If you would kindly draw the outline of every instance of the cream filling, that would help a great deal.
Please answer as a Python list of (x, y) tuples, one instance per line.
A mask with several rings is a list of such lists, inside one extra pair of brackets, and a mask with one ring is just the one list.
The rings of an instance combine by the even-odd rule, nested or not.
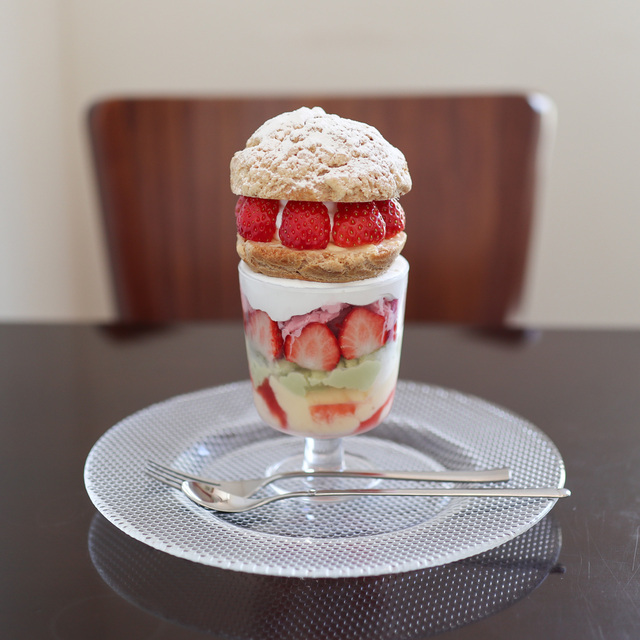
[(348, 304), (356, 306), (366, 306), (383, 298), (400, 300), (397, 319), (400, 327), (404, 312), (404, 301), (409, 264), (404, 257), (398, 256), (387, 271), (377, 277), (338, 284), (278, 278), (267, 276), (254, 272), (241, 260), (239, 265), (241, 291), (251, 308), (265, 311), (271, 319), (277, 322), (290, 320), (293, 316), (306, 314), (316, 309), (337, 304)]
[[(303, 371), (293, 364), (285, 361), (268, 363), (248, 346), (248, 353), (255, 398), (259, 413), (272, 427), (281, 428), (276, 416), (271, 415), (271, 411), (255, 388), (260, 387), (267, 378), (278, 403), (287, 416), (288, 425), (287, 431), (300, 435), (345, 436), (357, 430), (362, 422), (372, 417), (386, 402), (392, 392), (397, 380), (400, 354), (400, 342), (392, 341), (377, 351), (357, 361), (342, 361), (338, 367), (331, 372)], [(324, 406), (351, 404), (354, 411), (343, 414), (329, 410), (327, 414), (320, 409)]]
[[(352, 389), (335, 389), (318, 392), (310, 392), (303, 398), (284, 387), (276, 378), (270, 377), (270, 383), (277, 402), (287, 415), (288, 425), (287, 432), (303, 436), (343, 437), (351, 434), (358, 429), (361, 423), (370, 418), (385, 404), (393, 390), (397, 380), (397, 368), (394, 368), (388, 375), (378, 382), (366, 392)], [(354, 414), (340, 415), (326, 421), (319, 420), (313, 412), (313, 407), (353, 402), (355, 406)], [(258, 411), (262, 418), (274, 428), (281, 429), (279, 422), (272, 417), (270, 411), (258, 393), (254, 391), (254, 397)]]

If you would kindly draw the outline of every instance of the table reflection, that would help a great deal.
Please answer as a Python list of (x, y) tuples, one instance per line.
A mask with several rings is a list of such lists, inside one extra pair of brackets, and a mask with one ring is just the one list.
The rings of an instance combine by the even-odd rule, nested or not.
[(89, 529), (88, 546), (93, 563), (103, 580), (123, 598), (146, 611), (184, 626), (238, 640), (335, 639), (414, 639), (427, 637), (472, 623), (508, 607), (537, 588), (556, 565), (561, 546), (561, 531), (552, 514), (518, 537), (494, 549), (468, 559), (441, 566), (399, 574), (337, 579), (284, 578), (235, 572), (202, 565), (158, 551), (126, 535), (97, 513)]

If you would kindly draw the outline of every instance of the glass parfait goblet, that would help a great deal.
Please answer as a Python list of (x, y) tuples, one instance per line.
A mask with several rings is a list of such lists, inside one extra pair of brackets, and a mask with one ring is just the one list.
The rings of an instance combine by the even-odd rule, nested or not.
[(404, 322), (405, 302), (409, 265), (401, 255), (385, 273), (374, 278), (345, 283), (325, 283), (271, 277), (253, 272), (243, 261), (238, 264), (246, 346), (254, 403), (260, 417), (275, 430), (305, 439), (300, 455), (283, 457), (274, 461), (264, 472), (268, 475), (284, 471), (342, 471), (371, 468), (366, 459), (356, 454), (345, 455), (343, 439), (369, 431), (379, 425), (390, 412), (397, 381)]

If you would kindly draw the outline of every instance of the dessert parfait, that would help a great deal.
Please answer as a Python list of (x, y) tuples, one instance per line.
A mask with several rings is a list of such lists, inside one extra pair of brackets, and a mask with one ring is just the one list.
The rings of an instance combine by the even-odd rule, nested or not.
[(263, 420), (280, 431), (315, 439), (334, 439), (363, 432), (380, 424), (391, 408), (398, 373), (408, 267), (406, 260), (399, 255), (406, 241), (405, 216), (398, 199), (412, 187), (405, 157), (371, 126), (329, 114), (317, 107), (299, 109), (268, 120), (249, 139), (244, 150), (235, 153), (231, 163), (231, 189), (239, 196), (236, 207), (237, 246), (247, 351), (255, 404)]

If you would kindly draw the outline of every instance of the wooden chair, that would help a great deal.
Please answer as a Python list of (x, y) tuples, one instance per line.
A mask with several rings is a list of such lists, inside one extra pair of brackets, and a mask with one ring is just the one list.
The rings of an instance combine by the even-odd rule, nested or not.
[(411, 266), (406, 319), (491, 326), (502, 326), (517, 303), (521, 292), (534, 209), (542, 123), (549, 110), (539, 106), (550, 102), (527, 95), (464, 95), (444, 96), (330, 98), (318, 96), (261, 99), (133, 98), (106, 100), (94, 105), (89, 112), (89, 125), (119, 314), (121, 320), (145, 322), (239, 318), (240, 311), (235, 244), (234, 196), (229, 189), (229, 163), (234, 151), (241, 149), (252, 132), (269, 117), (302, 106), (320, 105), (328, 112), (370, 123), (405, 154), (413, 180), (413, 190), (401, 200), (407, 215), (408, 240), (404, 252)]

